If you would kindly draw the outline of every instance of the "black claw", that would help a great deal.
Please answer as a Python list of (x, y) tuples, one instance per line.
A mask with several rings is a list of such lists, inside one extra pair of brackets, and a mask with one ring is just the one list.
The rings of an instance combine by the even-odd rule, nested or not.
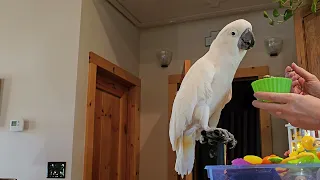
[(212, 158), (217, 156), (217, 148), (219, 143), (226, 144), (230, 150), (236, 147), (237, 142), (233, 135), (231, 133), (224, 129), (220, 129), (218, 128), (211, 131), (202, 131), (201, 134), (201, 139), (200, 143), (203, 144), (209, 143), (208, 144), (210, 149), (209, 150), (209, 157)]
[(207, 131), (209, 132), (203, 131), (201, 132), (202, 140), (203, 138), (202, 144), (208, 143), (210, 145), (216, 145), (217, 143), (221, 143), (226, 144), (231, 147), (228, 148), (232, 149), (236, 146), (237, 142), (234, 137), (231, 133), (224, 129), (218, 129), (218, 128), (211, 131)]
[(201, 135), (204, 136), (206, 136), (206, 131), (202, 130), (204, 131), (201, 131)]
[(214, 135), (219, 137), (223, 136), (223, 132), (221, 130), (217, 129), (216, 128), (213, 132)]

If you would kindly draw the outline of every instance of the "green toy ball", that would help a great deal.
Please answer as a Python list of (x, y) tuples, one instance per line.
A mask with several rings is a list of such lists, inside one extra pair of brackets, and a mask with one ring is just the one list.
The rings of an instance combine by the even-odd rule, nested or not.
[(280, 162), (284, 159), (280, 157), (270, 157), (268, 160), (273, 164), (277, 164), (282, 163)]

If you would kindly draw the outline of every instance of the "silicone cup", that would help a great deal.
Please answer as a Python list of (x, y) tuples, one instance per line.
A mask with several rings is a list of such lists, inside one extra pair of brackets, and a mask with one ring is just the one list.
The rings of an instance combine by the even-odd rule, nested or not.
[[(269, 78), (265, 78), (257, 80), (251, 83), (252, 88), (255, 93), (258, 92), (266, 92), (285, 93), (290, 93), (292, 82), (292, 80), (288, 78), (280, 77), (273, 77)], [(269, 101), (263, 100), (259, 100), (262, 101), (267, 102)]]

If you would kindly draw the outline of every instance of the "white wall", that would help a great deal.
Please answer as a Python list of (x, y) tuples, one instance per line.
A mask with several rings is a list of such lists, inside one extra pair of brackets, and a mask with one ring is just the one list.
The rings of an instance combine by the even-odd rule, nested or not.
[[(71, 180), (72, 146), (72, 141), (76, 84), (76, 80), (80, 26), (81, 0), (56, 0), (52, 1), (36, 0), (0, 0), (0, 78), (4, 80), (1, 86), (0, 143), (0, 177), (16, 178), (20, 180), (46, 180), (47, 161), (67, 161), (67, 179)], [(27, 119), (27, 131), (19, 133), (9, 132), (9, 119)]]
[[(140, 70), (140, 76), (142, 80), (142, 84), (141, 133), (141, 145), (140, 180), (150, 179), (159, 180), (166, 179), (167, 175), (168, 125), (168, 117), (167, 110), (168, 102), (167, 79), (169, 74), (178, 74), (182, 72), (183, 60), (191, 59), (193, 62), (202, 56), (208, 49), (204, 46), (204, 37), (209, 35), (210, 30), (220, 30), (228, 23), (239, 18), (244, 18), (252, 23), (257, 42), (255, 48), (248, 52), (240, 67), (260, 66), (269, 65), (271, 75), (283, 75), (285, 66), (296, 60), (295, 53), (295, 48), (293, 22), (291, 20), (284, 24), (274, 27), (269, 26), (263, 17), (261, 12), (253, 12), (253, 13), (241, 15), (187, 23), (145, 30), (141, 32), (140, 45), (140, 55), (141, 59)], [(285, 122), (277, 119), (273, 119), (273, 139), (274, 153), (283, 155), (284, 151), (288, 149), (286, 130), (284, 126)], [(263, 41), (268, 36), (277, 36), (283, 38), (284, 42), (284, 47), (282, 52), (277, 58), (271, 58), (265, 53)], [(161, 68), (154, 54), (158, 48), (168, 48), (173, 51), (173, 60), (170, 66), (165, 69)]]
[[(22, 180), (41, 180), (46, 179), (46, 169), (48, 161), (67, 161), (67, 179), (71, 180), (71, 169), (72, 171), (72, 179), (78, 180), (82, 179), (84, 137), (85, 121), (84, 123), (87, 82), (88, 54), (90, 50), (104, 57), (137, 76), (139, 72), (139, 31), (130, 23), (104, 1), (96, 0), (87, 0), (51, 1), (27, 0), (20, 2), (9, 0), (1, 0), (0, 5), (0, 78), (4, 79), (1, 90), (0, 139), (0, 177), (10, 177)], [(27, 131), (20, 133), (8, 132), (9, 120), (23, 118), (27, 120)]]
[(73, 152), (73, 156), (72, 179), (77, 180), (82, 179), (83, 166), (83, 162), (85, 126), (85, 114), (86, 100), (87, 84), (88, 60), (88, 55), (89, 51), (92, 51), (114, 63), (137, 76), (139, 75), (139, 31), (131, 23), (115, 10), (104, 0), (83, 0), (81, 18), (80, 46), (79, 51), (79, 57), (77, 87), (75, 114), (74, 131)]
[[(181, 73), (183, 60), (188, 59), (196, 60), (208, 50), (204, 46), (204, 37), (208, 35), (210, 30), (220, 29), (228, 22), (238, 18), (234, 16), (170, 26), (142, 31), (140, 38), (138, 30), (103, 0), (82, 0), (82, 8), (80, 0), (57, 1), (24, 0), (26, 1), (1, 0), (0, 5), (0, 78), (4, 80), (1, 87), (0, 142), (0, 177), (12, 177), (21, 180), (40, 180), (45, 179), (47, 161), (67, 161), (67, 179), (72, 179), (77, 180), (81, 179), (83, 166), (83, 154), (85, 123), (85, 108), (87, 84), (88, 52), (93, 51), (132, 73), (142, 78), (141, 151), (140, 179), (166, 179), (167, 173), (167, 121), (167, 75)], [(272, 28), (267, 25), (260, 13), (252, 13), (243, 16), (253, 23), (254, 29), (259, 44), (249, 53), (240, 67), (270, 65), (271, 74), (276, 75), (281, 74), (285, 65), (295, 60), (295, 54), (292, 22)], [(277, 35), (284, 39), (285, 47), (279, 57), (271, 59), (264, 53), (262, 40), (269, 35)], [(283, 121), (273, 120), (274, 132), (274, 151), (281, 154), (286, 148), (286, 136), (283, 126)], [(155, 57), (155, 50), (162, 47), (167, 47), (174, 51), (174, 60), (168, 69), (161, 69)], [(8, 132), (9, 119), (23, 118), (27, 120), (27, 131), (20, 133)], [(139, 68), (139, 58), (142, 62)]]

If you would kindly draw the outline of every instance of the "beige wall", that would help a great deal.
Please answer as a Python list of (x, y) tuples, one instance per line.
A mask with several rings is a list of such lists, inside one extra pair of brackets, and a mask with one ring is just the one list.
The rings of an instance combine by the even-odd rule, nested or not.
[[(210, 30), (220, 29), (226, 24), (237, 17), (234, 16), (170, 26), (142, 31), (140, 35), (138, 30), (103, 0), (82, 0), (82, 9), (80, 0), (43, 2), (38, 0), (27, 0), (17, 3), (11, 0), (1, 0), (0, 5), (0, 74), (2, 84), (0, 97), (1, 102), (0, 127), (0, 176), (29, 180), (45, 179), (47, 161), (67, 161), (67, 179), (80, 180), (82, 175), (85, 122), (85, 107), (86, 101), (88, 52), (93, 51), (132, 73), (142, 78), (141, 154), (140, 179), (166, 179), (167, 171), (167, 116), (167, 75), (181, 73), (183, 60), (188, 59), (196, 60), (208, 49), (204, 47), (204, 37), (208, 35)], [(268, 26), (259, 13), (251, 13), (243, 16), (253, 23), (258, 43), (254, 50), (249, 52), (241, 67), (269, 65), (272, 75), (280, 75), (284, 67), (295, 59), (293, 25), (291, 21), (285, 25), (272, 28)], [(284, 38), (285, 48), (278, 58), (269, 58), (264, 52), (262, 41), (267, 35), (276, 35)], [(287, 148), (286, 135), (283, 121), (273, 119), (274, 135), (274, 149), (275, 153), (281, 153)], [(155, 57), (155, 50), (162, 47), (167, 47), (174, 51), (174, 60), (168, 69), (161, 69)], [(21, 118), (27, 120), (26, 131), (21, 133), (13, 133), (8, 131), (9, 120)]]
[(124, 18), (116, 11), (104, 0), (83, 0), (81, 18), (80, 44), (79, 53), (79, 58), (77, 75), (77, 87), (75, 112), (73, 150), (73, 156), (72, 179), (77, 180), (82, 179), (83, 165), (83, 150), (84, 144), (85, 122), (86, 93), (87, 89), (88, 56), (89, 51), (92, 51), (100, 55), (135, 75), (138, 76), (139, 72), (139, 31), (128, 21)]
[[(22, 180), (46, 180), (47, 161), (67, 161), (67, 180), (71, 180), (72, 146), (72, 141), (74, 114), (78, 52), (78, 48), (80, 28), (81, 0), (56, 0), (52, 1), (32, 0), (15, 1), (11, 0), (0, 0), (0, 77), (2, 80), (1, 86), (0, 142), (0, 177), (10, 177)], [(27, 124), (25, 132), (9, 132), (9, 121), (13, 119), (25, 119)]]
[[(283, 75), (283, 71), (286, 66), (295, 60), (295, 47), (293, 25), (292, 21), (285, 24), (274, 27), (270, 27), (260, 12), (255, 12), (249, 14), (220, 18), (158, 28), (145, 30), (141, 32), (140, 45), (140, 57), (141, 61), (140, 68), (140, 76), (142, 79), (142, 85), (141, 132), (141, 148), (140, 179), (145, 180), (149, 179), (160, 180), (166, 179), (167, 173), (168, 125), (168, 119), (167, 108), (168, 104), (167, 79), (169, 74), (179, 74), (182, 70), (183, 60), (190, 59), (194, 62), (208, 50), (204, 45), (204, 37), (209, 35), (210, 30), (219, 30), (227, 23), (239, 18), (244, 18), (252, 23), (257, 42), (255, 48), (248, 52), (247, 55), (241, 64), (241, 67), (260, 66), (269, 65), (271, 75)], [(274, 153), (281, 155), (288, 149), (286, 129), (284, 128), (285, 123), (283, 120), (273, 119), (273, 131)], [(268, 36), (277, 36), (283, 38), (285, 47), (279, 57), (271, 58), (265, 53), (263, 41)], [(168, 48), (173, 51), (173, 60), (170, 66), (165, 69), (161, 68), (155, 56), (156, 48)]]
[[(83, 161), (85, 102), (86, 98), (88, 53), (93, 51), (138, 76), (139, 72), (139, 31), (117, 12), (102, 0), (73, 0), (63, 1), (59, 0), (51, 1), (27, 0), (19, 2), (10, 0), (1, 0), (0, 5), (0, 78), (2, 79), (0, 95), (1, 104), (0, 123), (0, 177), (10, 177), (22, 180), (41, 180), (46, 179), (47, 161), (67, 161), (67, 179), (81, 180)], [(9, 120), (14, 119), (26, 119), (26, 132), (17, 133), (9, 132)]]

